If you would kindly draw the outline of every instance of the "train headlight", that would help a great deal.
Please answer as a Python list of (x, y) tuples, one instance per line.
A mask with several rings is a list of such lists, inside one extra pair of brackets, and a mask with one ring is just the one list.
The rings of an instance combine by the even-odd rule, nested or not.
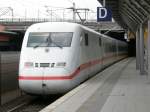
[(25, 62), (24, 65), (24, 67), (29, 68), (33, 67), (34, 63), (33, 65), (33, 62)]
[(65, 67), (66, 66), (66, 62), (58, 62), (56, 65), (56, 67)]

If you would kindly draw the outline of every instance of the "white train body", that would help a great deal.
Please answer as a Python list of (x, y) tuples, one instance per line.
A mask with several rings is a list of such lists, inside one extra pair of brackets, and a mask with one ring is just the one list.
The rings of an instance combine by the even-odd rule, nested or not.
[(92, 76), (99, 71), (104, 67), (118, 60), (127, 56), (127, 44), (123, 42), (107, 37), (81, 25), (73, 23), (61, 22), (48, 22), (46, 23), (41, 23), (35, 24), (28, 28), (25, 35), (23, 42), (20, 59), (19, 74), (19, 85), (21, 89), (27, 93), (34, 94), (49, 94), (64, 93), (70, 90), (88, 78)]

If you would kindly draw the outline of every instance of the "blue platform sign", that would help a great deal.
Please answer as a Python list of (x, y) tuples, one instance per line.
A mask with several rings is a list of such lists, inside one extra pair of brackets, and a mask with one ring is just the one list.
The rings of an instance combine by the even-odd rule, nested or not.
[(112, 12), (110, 8), (102, 7), (97, 7), (97, 22), (104, 21), (112, 21)]

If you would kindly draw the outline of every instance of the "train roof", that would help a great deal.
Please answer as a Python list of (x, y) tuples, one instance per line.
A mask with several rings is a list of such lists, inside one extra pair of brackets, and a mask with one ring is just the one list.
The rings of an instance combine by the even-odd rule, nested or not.
[(100, 37), (108, 38), (114, 40), (118, 40), (113, 38), (112, 38), (106, 35), (104, 35), (98, 32), (94, 31), (94, 30), (82, 25), (76, 23), (66, 22), (46, 22), (42, 23), (38, 23), (31, 25), (28, 29), (28, 31), (33, 31), (31, 32), (35, 31), (39, 31), (39, 32), (43, 30), (43, 31), (47, 32), (52, 31), (56, 31), (55, 28), (57, 28), (57, 31), (60, 32), (60, 31), (62, 32), (66, 32), (70, 31), (70, 32), (72, 31), (73, 32), (77, 30), (79, 28), (81, 28), (85, 30), (96, 34), (102, 36)]
[(57, 30), (59, 25), (59, 27), (62, 31), (65, 30), (72, 30), (73, 28), (73, 30), (80, 27), (81, 28), (88, 31), (99, 34), (101, 34), (87, 27), (77, 23), (65, 22), (45, 22), (43, 23), (37, 23), (30, 26), (29, 29), (32, 30), (39, 28), (48, 28), (52, 27), (53, 28), (57, 28)]
[(59, 31), (63, 32), (67, 32), (70, 31), (74, 32), (80, 25), (75, 23), (63, 22), (45, 22), (43, 23), (38, 23), (34, 24), (29, 27), (28, 31), (40, 31), (38, 32), (43, 31), (53, 31), (51, 32), (56, 31), (61, 32)]

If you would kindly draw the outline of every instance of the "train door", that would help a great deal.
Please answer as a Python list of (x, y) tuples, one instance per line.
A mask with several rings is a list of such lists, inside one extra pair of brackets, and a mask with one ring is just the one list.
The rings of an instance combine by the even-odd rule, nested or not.
[(99, 48), (100, 46), (99, 51), (99, 57), (100, 55), (99, 59), (100, 57), (100, 63), (101, 61), (100, 66), (100, 68), (103, 68), (103, 48), (102, 37), (99, 37)]
[(104, 56), (105, 58), (105, 40), (102, 36), (101, 38), (101, 56), (102, 64), (102, 68), (104, 68), (105, 63), (104, 58), (105, 60)]
[(118, 41), (116, 41), (116, 57), (117, 59), (115, 60), (118, 60), (118, 55), (119, 51), (118, 46)]
[(117, 42), (118, 41), (114, 40), (114, 47), (115, 51), (114, 49), (115, 57), (115, 62), (117, 60), (118, 52), (117, 54), (118, 51), (117, 46)]
[(89, 37), (88, 32), (86, 32), (82, 33), (82, 36), (80, 38), (80, 64), (81, 64), (83, 68), (87, 68), (82, 70), (82, 74), (85, 74), (80, 76), (82, 76), (81, 80), (88, 78), (88, 76), (90, 72), (90, 68), (88, 67), (89, 65)]

